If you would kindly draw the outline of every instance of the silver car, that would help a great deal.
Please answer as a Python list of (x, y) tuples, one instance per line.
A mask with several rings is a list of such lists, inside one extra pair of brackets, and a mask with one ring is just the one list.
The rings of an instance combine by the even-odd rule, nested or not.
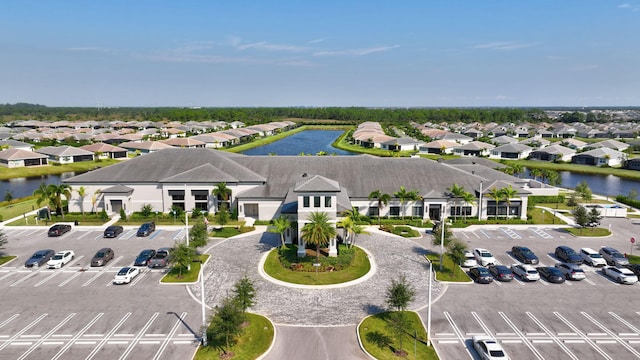
[(531, 265), (527, 264), (513, 264), (511, 267), (512, 272), (522, 280), (525, 281), (536, 281), (540, 280), (540, 276), (538, 271)]

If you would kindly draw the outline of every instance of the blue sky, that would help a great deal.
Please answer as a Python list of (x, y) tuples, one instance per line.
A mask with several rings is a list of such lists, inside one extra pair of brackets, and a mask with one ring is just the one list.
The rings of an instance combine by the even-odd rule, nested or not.
[(356, 106), (387, 107), (518, 106), (640, 106), (640, 1), (545, 0), (533, 1), (455, 1), (331, 1), (222, 1), (154, 1), (37, 1), (0, 1), (0, 103), (30, 102), (52, 106)]

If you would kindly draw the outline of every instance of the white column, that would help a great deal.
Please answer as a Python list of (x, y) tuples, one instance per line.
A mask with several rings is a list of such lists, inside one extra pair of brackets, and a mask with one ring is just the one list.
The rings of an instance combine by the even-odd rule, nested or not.
[(301, 235), (300, 230), (304, 224), (300, 223), (302, 224), (299, 224), (298, 237), (298, 241), (297, 256), (300, 257), (304, 257), (306, 254), (306, 244)]
[(333, 257), (337, 257), (337, 243), (336, 238), (332, 238), (329, 242), (329, 252), (328, 256)]

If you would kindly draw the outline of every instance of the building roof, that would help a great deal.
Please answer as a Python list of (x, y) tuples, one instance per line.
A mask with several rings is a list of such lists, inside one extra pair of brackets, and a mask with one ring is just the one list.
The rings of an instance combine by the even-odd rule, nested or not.
[(4, 150), (0, 151), (0, 159), (7, 160), (20, 160), (29, 159), (44, 158), (48, 157), (45, 155), (22, 149), (11, 148)]
[(128, 151), (124, 148), (100, 142), (82, 146), (80, 148), (94, 153), (97, 152), (107, 153), (120, 152), (124, 152)]
[(47, 146), (49, 147), (44, 147), (34, 150), (37, 152), (43, 154), (57, 156), (69, 156), (88, 155), (92, 155), (95, 153), (83, 149), (69, 146)]

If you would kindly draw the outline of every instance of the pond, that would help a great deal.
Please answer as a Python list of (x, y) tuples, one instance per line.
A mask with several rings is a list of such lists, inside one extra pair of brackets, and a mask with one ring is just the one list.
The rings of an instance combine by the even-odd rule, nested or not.
[(43, 183), (47, 184), (58, 184), (62, 182), (62, 180), (75, 176), (75, 172), (69, 172), (67, 173), (26, 178), (18, 178), (0, 181), (0, 200), (4, 199), (5, 195), (9, 192), (13, 198), (20, 198), (32, 195), (35, 190)]
[(356, 155), (358, 154), (333, 147), (332, 144), (345, 131), (341, 130), (305, 130), (269, 144), (257, 147), (244, 151), (243, 154), (248, 155), (300, 155), (301, 153), (314, 155), (322, 151), (330, 155)]
[[(617, 177), (612, 175), (586, 174), (580, 173), (575, 173), (567, 171), (560, 171), (559, 174), (562, 180), (561, 187), (573, 189), (577, 185), (583, 181), (586, 181), (593, 193), (596, 194), (614, 197), (618, 195), (628, 195), (631, 190), (635, 190), (640, 192), (640, 182), (624, 178)], [(528, 176), (528, 178), (532, 178), (532, 176)]]

